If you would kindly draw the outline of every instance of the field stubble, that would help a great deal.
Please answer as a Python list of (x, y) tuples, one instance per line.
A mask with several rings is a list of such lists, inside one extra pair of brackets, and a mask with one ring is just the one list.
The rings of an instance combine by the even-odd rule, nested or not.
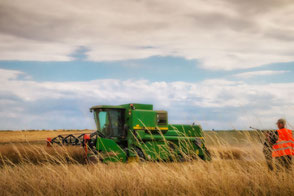
[(257, 138), (253, 133), (228, 133), (206, 133), (207, 142), (210, 150), (213, 156), (213, 160), (209, 162), (198, 160), (186, 162), (162, 163), (164, 162), (147, 162), (126, 164), (122, 163), (100, 164), (91, 165), (84, 164), (84, 158), (83, 150), (78, 147), (61, 147), (47, 148), (43, 145), (31, 143), (21, 144), (4, 144), (0, 146), (1, 159), (0, 178), (0, 195), (30, 195), (34, 194), (41, 195), (98, 195), (147, 195), (259, 195), (289, 195), (294, 193), (293, 170), (289, 172), (281, 171), (269, 171), (266, 166), (262, 152), (262, 147)]

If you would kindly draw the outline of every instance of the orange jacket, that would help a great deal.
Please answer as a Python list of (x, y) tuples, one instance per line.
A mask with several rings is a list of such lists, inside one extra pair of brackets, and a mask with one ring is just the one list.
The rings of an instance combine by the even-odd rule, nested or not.
[(288, 155), (294, 155), (294, 139), (292, 131), (288, 129), (284, 128), (283, 129), (277, 130), (279, 137), (278, 141), (272, 146), (273, 149), (272, 153), (272, 157), (278, 157)]

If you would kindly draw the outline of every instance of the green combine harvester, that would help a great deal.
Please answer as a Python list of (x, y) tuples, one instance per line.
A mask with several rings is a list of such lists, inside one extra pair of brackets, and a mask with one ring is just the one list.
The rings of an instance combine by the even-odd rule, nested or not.
[[(209, 152), (205, 146), (202, 129), (200, 125), (190, 125), (168, 124), (168, 115), (167, 111), (157, 110), (153, 110), (153, 105), (147, 104), (135, 104), (114, 105), (102, 105), (94, 106), (89, 110), (94, 113), (94, 118), (98, 130), (90, 135), (86, 134), (82, 137), (75, 138), (70, 142), (72, 135), (65, 137), (63, 143), (67, 144), (72, 143), (77, 145), (81, 144), (85, 146), (89, 159), (97, 158), (102, 162), (118, 162), (116, 161), (126, 162), (142, 160), (155, 161), (182, 161), (194, 158), (199, 158), (203, 160), (210, 160), (210, 156)], [(54, 141), (54, 139), (49, 141)]]
[(166, 161), (173, 160), (182, 160), (189, 157), (197, 156), (204, 160), (209, 160), (210, 158), (209, 153), (204, 144), (203, 133), (200, 125), (176, 125), (168, 124), (168, 113), (165, 111), (157, 111), (153, 110), (153, 105), (145, 104), (126, 104), (117, 106), (107, 105), (94, 106), (89, 110), (94, 113), (94, 118), (96, 123), (98, 136), (95, 147), (96, 147), (95, 151), (103, 162), (114, 161), (120, 161), (124, 162), (138, 159), (145, 160), (162, 160)]

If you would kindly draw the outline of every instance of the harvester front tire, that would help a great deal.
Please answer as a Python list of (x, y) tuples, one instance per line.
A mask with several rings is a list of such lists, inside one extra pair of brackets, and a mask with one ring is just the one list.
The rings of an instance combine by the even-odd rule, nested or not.
[(146, 160), (145, 156), (143, 152), (140, 148), (135, 148), (135, 151), (139, 159), (139, 161), (145, 161)]
[(209, 150), (208, 150), (205, 146), (203, 150), (204, 152), (204, 157), (201, 159), (205, 161), (210, 161), (211, 159), (211, 154)]

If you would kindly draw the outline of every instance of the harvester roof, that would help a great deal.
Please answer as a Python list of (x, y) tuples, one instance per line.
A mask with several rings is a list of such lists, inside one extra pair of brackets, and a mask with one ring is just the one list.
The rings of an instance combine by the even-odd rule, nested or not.
[(132, 103), (128, 103), (130, 104), (116, 105), (97, 105), (90, 108), (90, 111), (97, 109), (126, 109), (130, 107), (131, 106), (135, 108), (135, 109), (152, 110), (153, 110), (153, 105), (151, 104), (146, 104)]
[(122, 106), (108, 105), (95, 105), (97, 106), (92, 106), (90, 109), (90, 111), (97, 109), (124, 109), (126, 108)]

